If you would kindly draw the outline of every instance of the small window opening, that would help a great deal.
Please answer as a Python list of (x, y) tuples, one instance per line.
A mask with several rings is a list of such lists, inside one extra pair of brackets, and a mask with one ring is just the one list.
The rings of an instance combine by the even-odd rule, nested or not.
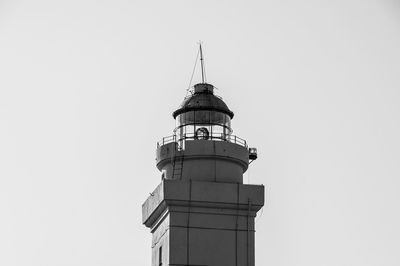
[(160, 246), (159, 249), (159, 266), (162, 266), (162, 246)]

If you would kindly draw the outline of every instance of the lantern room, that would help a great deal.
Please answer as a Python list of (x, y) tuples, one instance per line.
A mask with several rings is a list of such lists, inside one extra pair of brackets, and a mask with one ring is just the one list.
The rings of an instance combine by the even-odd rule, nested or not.
[(204, 83), (200, 83), (195, 85), (191, 96), (185, 98), (180, 108), (173, 113), (176, 123), (176, 127), (174, 131), (178, 143), (181, 143), (185, 140), (191, 139), (204, 140), (230, 141), (232, 132), (231, 125), (231, 120), (234, 114), (229, 109), (222, 99), (214, 95), (214, 87), (210, 84)]

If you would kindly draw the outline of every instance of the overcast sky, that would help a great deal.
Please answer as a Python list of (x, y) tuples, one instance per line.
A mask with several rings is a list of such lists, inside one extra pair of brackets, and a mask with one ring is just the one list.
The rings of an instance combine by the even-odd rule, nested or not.
[[(218, 88), (217, 92), (235, 113), (232, 126), (236, 134), (258, 148), (259, 156), (245, 175), (246, 182), (266, 185), (266, 205), (256, 219), (256, 265), (291, 266), (399, 266), (400, 261), (400, 2), (395, 0), (293, 1), (92, 1), (88, 0), (50, 1), (0, 1), (0, 266), (95, 266), (150, 265), (151, 233), (141, 223), (141, 204), (160, 181), (160, 174), (154, 165), (156, 141), (172, 133), (174, 123), (171, 113), (178, 107), (186, 93), (197, 51), (197, 41), (203, 40), (208, 81)], [(197, 72), (193, 82), (201, 81)]]

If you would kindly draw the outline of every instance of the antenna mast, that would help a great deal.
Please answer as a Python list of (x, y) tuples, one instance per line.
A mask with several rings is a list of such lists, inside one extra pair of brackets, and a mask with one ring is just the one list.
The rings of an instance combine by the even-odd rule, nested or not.
[(205, 70), (204, 66), (203, 57), (202, 47), (201, 43), (199, 44), (200, 54), (201, 67), (202, 75), (202, 83), (205, 83)]

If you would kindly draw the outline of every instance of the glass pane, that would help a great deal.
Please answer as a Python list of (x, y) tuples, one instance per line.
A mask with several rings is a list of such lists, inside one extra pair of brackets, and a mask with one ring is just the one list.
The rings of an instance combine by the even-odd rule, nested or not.
[(190, 125), (186, 126), (184, 126), (184, 134), (185, 138), (193, 138), (194, 136), (194, 126)]
[(187, 124), (194, 123), (195, 116), (194, 111), (191, 111), (181, 114), (182, 118), (181, 120), (181, 124)]
[(229, 116), (225, 114), (224, 117), (224, 125), (230, 129), (231, 127), (231, 120)]
[(178, 127), (183, 124), (183, 115), (185, 114), (181, 114), (177, 116), (175, 120), (176, 122), (176, 127)]
[(224, 122), (224, 116), (226, 115), (220, 112), (212, 111), (210, 113), (211, 119), (211, 123), (218, 124), (223, 124)]
[(195, 116), (196, 124), (209, 124), (210, 122), (210, 111), (206, 110), (200, 110), (202, 111), (197, 111), (195, 112)]
[(223, 138), (223, 127), (218, 125), (213, 125), (212, 128), (212, 137), (218, 139), (219, 139)]

